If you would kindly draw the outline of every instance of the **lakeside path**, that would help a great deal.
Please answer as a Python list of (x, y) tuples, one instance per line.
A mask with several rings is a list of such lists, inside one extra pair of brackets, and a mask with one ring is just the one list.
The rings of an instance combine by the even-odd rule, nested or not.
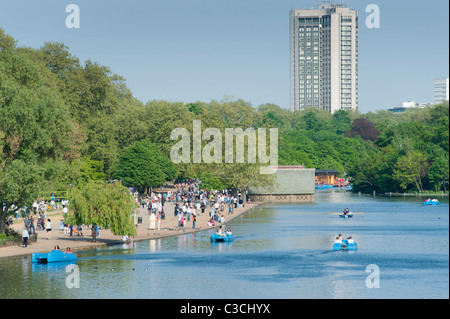
[[(47, 235), (45, 230), (35, 231), (38, 235), (36, 242), (28, 243), (28, 248), (21, 245), (17, 245), (0, 247), (0, 258), (30, 255), (35, 252), (50, 252), (57, 244), (63, 252), (68, 246), (75, 252), (79, 250), (91, 249), (96, 247), (122, 243), (121, 236), (113, 235), (110, 230), (106, 230), (100, 229), (96, 244), (92, 242), (91, 231), (90, 226), (83, 226), (83, 232), (84, 236), (76, 236), (75, 234), (71, 237), (60, 230), (60, 221), (63, 220), (62, 211), (55, 211), (48, 213), (48, 217), (52, 222), (52, 229), (50, 239), (47, 239)], [(146, 209), (140, 207), (137, 216), (142, 218), (142, 224), (138, 224), (137, 235), (133, 238), (133, 242), (180, 235), (216, 228), (227, 223), (243, 214), (252, 210), (262, 204), (262, 202), (246, 203), (245, 206), (234, 210), (233, 214), (224, 213), (226, 223), (222, 224), (216, 221), (216, 226), (208, 227), (209, 215), (209, 208), (205, 209), (205, 215), (197, 214), (196, 228), (192, 229), (192, 220), (186, 224), (185, 230), (176, 230), (178, 223), (178, 219), (174, 215), (174, 202), (166, 202), (165, 207), (165, 219), (161, 220), (160, 230), (154, 229), (149, 229), (150, 223), (150, 217)], [(20, 218), (14, 222), (13, 228), (21, 234), (24, 227), (23, 219)]]

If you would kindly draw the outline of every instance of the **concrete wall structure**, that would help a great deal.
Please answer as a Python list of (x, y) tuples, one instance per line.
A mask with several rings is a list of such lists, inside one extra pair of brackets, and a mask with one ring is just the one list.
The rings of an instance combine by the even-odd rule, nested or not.
[(314, 202), (315, 196), (315, 169), (307, 169), (302, 166), (279, 166), (275, 168), (274, 173), (276, 177), (275, 187), (271, 188), (254, 188), (249, 190), (249, 194), (252, 201), (275, 202)]

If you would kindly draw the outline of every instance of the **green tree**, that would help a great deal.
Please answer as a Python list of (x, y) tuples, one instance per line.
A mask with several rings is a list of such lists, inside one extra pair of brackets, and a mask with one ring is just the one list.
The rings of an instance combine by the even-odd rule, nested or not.
[(0, 29), (0, 198), (3, 208), (0, 214), (0, 233), (5, 231), (5, 219), (20, 209), (31, 206), (33, 200), (37, 197), (49, 180), (55, 176), (54, 163), (60, 160), (67, 153), (68, 135), (72, 128), (68, 109), (58, 92), (54, 90), (57, 82), (49, 70), (29, 57), (28, 53), (15, 47), (15, 42)]
[(394, 178), (397, 179), (400, 185), (403, 189), (407, 189), (411, 184), (414, 184), (419, 192), (423, 192), (422, 180), (426, 175), (428, 171), (428, 164), (425, 157), (422, 153), (418, 152), (413, 152), (408, 154), (407, 154), (400, 157), (395, 165), (394, 172)]
[(435, 191), (439, 191), (442, 189), (447, 192), (446, 186), (449, 181), (449, 157), (448, 153), (441, 154), (434, 158), (434, 161), (430, 168), (428, 172), (428, 176), (432, 185), (433, 185)]
[(97, 180), (101, 181), (106, 179), (107, 177), (104, 171), (104, 166), (102, 161), (91, 160), (88, 156), (83, 157), (72, 161), (70, 164), (66, 162), (62, 162), (63, 167), (61, 167), (58, 173), (58, 177), (52, 182), (57, 184), (58, 189), (63, 190), (68, 189), (69, 185), (76, 186), (80, 186), (85, 183), (90, 181)]
[(273, 104), (267, 103), (258, 106), (258, 113), (262, 113), (262, 127), (276, 127), (281, 130), (283, 129), (292, 127), (292, 124), (294, 121), (291, 111), (280, 107), (280, 106)]
[(146, 103), (139, 115), (140, 119), (144, 124), (144, 136), (150, 141), (156, 144), (160, 149), (164, 155), (169, 156), (171, 147), (176, 143), (170, 140), (170, 136), (173, 129), (183, 127), (187, 128), (192, 133), (192, 122), (194, 113), (190, 112), (184, 103), (177, 102), (171, 103), (167, 101), (152, 101), (147, 103)]
[(204, 173), (200, 176), (199, 177), (201, 181), (201, 187), (205, 189), (206, 190), (210, 190), (212, 189), (217, 190), (221, 190), (229, 188), (229, 186), (222, 183), (221, 179), (217, 176), (216, 176), (211, 173), (205, 172), (207, 173)]
[(115, 128), (113, 127), (109, 116), (97, 112), (97, 116), (87, 119), (84, 124), (84, 129), (86, 137), (86, 141), (82, 147), (82, 155), (89, 156), (92, 160), (101, 161), (104, 163), (104, 170), (107, 176), (111, 177), (113, 174), (119, 161), (118, 154), (120, 154), (121, 150), (118, 144), (118, 140)]
[(21, 209), (25, 207), (32, 208), (32, 203), (38, 196), (43, 184), (44, 176), (44, 169), (38, 165), (27, 163), (19, 159), (16, 159), (3, 169), (0, 169), (0, 201), (4, 207), (0, 212), (0, 234), (5, 233), (5, 222), (9, 216), (14, 214)]
[(189, 111), (189, 112), (194, 113), (196, 115), (201, 115), (203, 111), (202, 108), (202, 106), (198, 103), (191, 103), (187, 104)]
[(434, 107), (430, 111), (430, 119), (428, 124), (432, 131), (432, 141), (439, 146), (448, 153), (449, 151), (449, 102), (447, 101)]
[(353, 181), (353, 188), (355, 192), (371, 193), (372, 192), (396, 192), (399, 183), (393, 178), (393, 169), (398, 157), (394, 149), (390, 145), (377, 151), (368, 152), (352, 165), (349, 168), (347, 172)]
[(332, 124), (337, 134), (343, 134), (351, 128), (352, 119), (351, 118), (348, 112), (343, 110), (339, 110), (333, 114)]
[(81, 68), (80, 64), (78, 59), (71, 54), (68, 47), (62, 43), (46, 42), (40, 49), (37, 53), (39, 57), (45, 64), (48, 69), (62, 79), (68, 80), (68, 76), (73, 70)]
[(12, 37), (4, 33), (4, 31), (1, 27), (0, 30), (0, 51), (4, 52), (9, 51), (15, 49), (16, 45), (16, 40)]
[(316, 114), (314, 112), (310, 111), (304, 115), (303, 120), (305, 124), (307, 130), (319, 131), (321, 128), (321, 126)]
[(168, 158), (164, 156), (154, 143), (148, 141), (136, 142), (125, 150), (120, 157), (118, 166), (114, 178), (122, 180), (124, 185), (142, 188), (148, 188), (161, 185), (166, 181), (175, 178), (178, 174), (174, 165)]
[[(69, 194), (70, 210), (65, 219), (67, 223), (78, 225), (92, 225), (94, 230), (98, 226), (104, 229), (110, 229), (113, 234), (123, 236), (123, 235), (132, 236), (136, 236), (136, 230), (133, 219), (133, 215), (137, 207), (136, 201), (128, 189), (118, 182), (113, 183), (109, 183), (101, 181), (91, 181), (80, 187), (74, 187)], [(96, 242), (96, 231), (94, 231), (93, 241)]]

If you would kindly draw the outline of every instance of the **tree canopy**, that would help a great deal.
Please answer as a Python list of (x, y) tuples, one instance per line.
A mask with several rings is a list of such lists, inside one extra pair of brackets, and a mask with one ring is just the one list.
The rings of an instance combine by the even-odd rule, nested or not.
[[(133, 215), (137, 208), (137, 204), (133, 196), (128, 189), (118, 182), (110, 183), (102, 181), (91, 181), (79, 187), (74, 187), (69, 194), (70, 210), (65, 218), (66, 222), (76, 225), (93, 225), (94, 228), (98, 226), (106, 229), (110, 229), (113, 234), (124, 236), (122, 235), (132, 236), (136, 235), (136, 230), (133, 219)], [(97, 239), (94, 234), (94, 241)]]
[(119, 163), (114, 177), (121, 180), (124, 185), (142, 188), (148, 188), (158, 186), (169, 180), (174, 180), (178, 174), (176, 167), (170, 160), (170, 159), (163, 155), (156, 145), (148, 140), (140, 142), (138, 141), (124, 150), (119, 159)]

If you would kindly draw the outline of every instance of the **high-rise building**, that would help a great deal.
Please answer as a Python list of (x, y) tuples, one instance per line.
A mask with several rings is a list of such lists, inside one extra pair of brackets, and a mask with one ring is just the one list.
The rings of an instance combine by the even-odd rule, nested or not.
[(308, 107), (312, 107), (328, 111), (333, 113), (339, 110), (358, 110), (358, 14), (356, 10), (350, 9), (337, 4), (320, 4), (317, 9), (303, 10), (294, 9), (290, 11), (290, 80), (291, 110), (301, 110)]
[(438, 104), (445, 100), (449, 102), (449, 78), (447, 77), (448, 78), (436, 79), (434, 82), (434, 104)]

